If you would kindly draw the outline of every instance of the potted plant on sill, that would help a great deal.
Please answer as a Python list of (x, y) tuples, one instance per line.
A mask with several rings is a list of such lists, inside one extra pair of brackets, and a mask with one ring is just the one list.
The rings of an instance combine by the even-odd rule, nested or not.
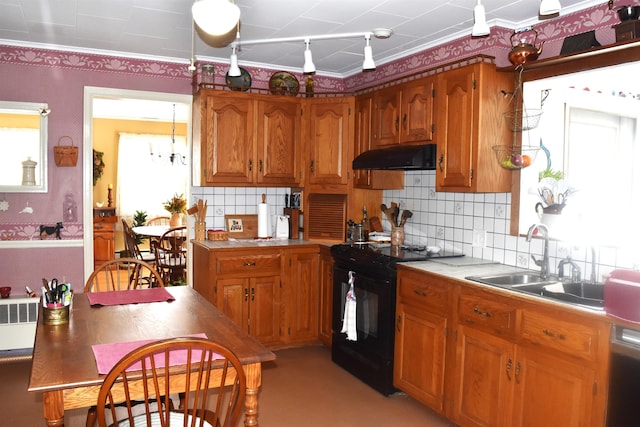
[(165, 202), (164, 203), (164, 209), (171, 213), (170, 226), (173, 227), (182, 226), (182, 217), (186, 209), (186, 201), (182, 193), (179, 196), (176, 192), (173, 197)]

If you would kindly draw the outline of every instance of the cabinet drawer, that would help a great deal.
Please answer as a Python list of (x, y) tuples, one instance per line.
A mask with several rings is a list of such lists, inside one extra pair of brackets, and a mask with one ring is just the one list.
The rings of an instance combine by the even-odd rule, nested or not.
[(460, 323), (477, 328), (484, 329), (490, 332), (502, 335), (511, 335), (515, 334), (517, 310), (515, 306), (492, 295), (477, 293), (466, 289), (462, 289), (458, 304), (458, 315)]
[(448, 302), (450, 286), (444, 281), (436, 279), (424, 274), (403, 271), (399, 276), (398, 281), (398, 294), (400, 302), (427, 309), (431, 312), (436, 313), (446, 313), (449, 306)]
[(535, 311), (530, 311), (524, 310), (522, 320), (522, 338), (527, 341), (536, 345), (545, 347), (569, 354), (575, 357), (590, 360), (595, 360), (597, 355), (599, 332), (598, 328), (578, 319), (574, 321), (566, 320), (560, 318)]
[(281, 260), (280, 253), (275, 253), (251, 255), (245, 256), (231, 253), (227, 254), (216, 254), (216, 273), (220, 275), (225, 274), (234, 274), (238, 273), (252, 276), (256, 274), (269, 274), (274, 273), (279, 274), (280, 270), (280, 264)]

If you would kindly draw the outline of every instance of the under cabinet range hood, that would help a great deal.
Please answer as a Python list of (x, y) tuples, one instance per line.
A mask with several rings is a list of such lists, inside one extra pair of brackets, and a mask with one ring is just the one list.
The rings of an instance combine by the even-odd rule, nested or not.
[(355, 158), (352, 163), (353, 169), (403, 170), (434, 170), (436, 167), (436, 144), (426, 144), (422, 145), (406, 145), (387, 148), (370, 150), (362, 153)]

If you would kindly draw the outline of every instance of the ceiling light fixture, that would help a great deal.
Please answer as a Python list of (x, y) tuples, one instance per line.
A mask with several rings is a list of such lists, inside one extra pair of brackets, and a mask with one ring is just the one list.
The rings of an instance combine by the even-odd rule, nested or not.
[[(323, 40), (365, 37), (367, 45), (365, 47), (365, 61), (363, 64), (363, 69), (368, 70), (375, 69), (375, 64), (373, 60), (372, 49), (369, 43), (371, 36), (381, 39), (389, 38), (393, 33), (392, 29), (382, 28), (377, 28), (372, 31), (348, 33), (317, 35), (281, 38), (259, 39), (242, 41), (237, 38), (231, 45), (234, 50), (241, 45), (254, 45), (263, 44), (286, 43), (304, 41), (307, 45), (305, 52), (305, 64), (310, 61), (312, 65), (311, 52), (308, 46), (312, 40)], [(307, 51), (309, 60), (307, 60)], [(313, 68), (315, 72), (315, 64)], [(232, 59), (233, 62), (233, 54)]]
[(554, 15), (559, 13), (561, 9), (561, 5), (559, 0), (541, 0), (539, 12), (539, 15), (542, 16)]
[(375, 70), (376, 66), (373, 58), (372, 49), (370, 45), (370, 34), (366, 34), (365, 37), (366, 44), (364, 48), (364, 52), (363, 71), (370, 71)]
[(238, 58), (236, 52), (236, 48), (237, 48), (234, 44), (232, 47), (232, 53), (230, 57), (230, 64), (227, 75), (231, 77), (236, 77), (241, 76), (241, 71), (238, 64)]
[(310, 43), (309, 39), (305, 39), (305, 42), (306, 48), (304, 52), (304, 58), (303, 73), (306, 74), (313, 74), (316, 72), (316, 68), (312, 58), (312, 53), (309, 48), (310, 44)]
[(240, 18), (240, 10), (238, 6), (228, 0), (201, 0), (195, 2), (192, 7), (192, 15), (195, 22), (203, 31), (214, 36), (227, 34), (232, 29), (236, 26)]
[(486, 21), (486, 15), (484, 6), (481, 4), (481, 0), (478, 0), (477, 4), (474, 8), (474, 24), (472, 30), (472, 37), (481, 37), (486, 36), (490, 34), (490, 29)]

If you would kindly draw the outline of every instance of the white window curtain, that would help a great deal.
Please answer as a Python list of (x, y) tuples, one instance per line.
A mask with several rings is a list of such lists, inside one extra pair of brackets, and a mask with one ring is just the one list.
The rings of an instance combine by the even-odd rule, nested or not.
[[(21, 186), (22, 182), (23, 170), (22, 162), (30, 158), (35, 161), (39, 160), (40, 138), (40, 133), (38, 129), (13, 128), (0, 128), (0, 133), (2, 142), (8, 149), (4, 150), (3, 157), (3, 166), (0, 170), (0, 181), (5, 185)], [(41, 165), (37, 164), (35, 176), (40, 177), (39, 170)], [(36, 185), (41, 185), (41, 182), (37, 182)]]
[(176, 136), (174, 145), (170, 135), (159, 135), (120, 133), (118, 150), (117, 181), (116, 193), (117, 199), (118, 215), (130, 222), (137, 211), (145, 211), (148, 218), (159, 216), (166, 216), (170, 215), (163, 207), (163, 203), (177, 193), (187, 196), (189, 174), (188, 165), (184, 165), (179, 161), (175, 161), (173, 165), (169, 160), (169, 156), (172, 152), (186, 157), (187, 152), (186, 137)]

